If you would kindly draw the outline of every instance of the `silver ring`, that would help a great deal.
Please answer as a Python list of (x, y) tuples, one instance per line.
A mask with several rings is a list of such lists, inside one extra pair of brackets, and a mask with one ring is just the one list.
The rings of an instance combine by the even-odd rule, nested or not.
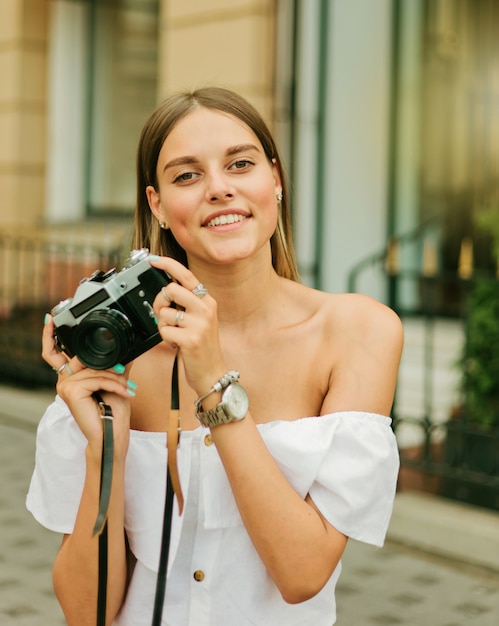
[(66, 361), (63, 365), (58, 368), (54, 367), (52, 369), (57, 372), (58, 375), (62, 373), (64, 371), (69, 375), (73, 375), (74, 373), (67, 362)]
[(177, 309), (176, 315), (175, 318), (175, 325), (178, 326), (179, 324), (179, 322), (183, 321), (185, 313), (185, 311), (180, 309)]
[(201, 282), (192, 290), (192, 293), (200, 298), (203, 298), (208, 292), (208, 291)]
[(171, 304), (172, 300), (168, 295), (165, 290), (166, 286), (163, 286), (161, 290), (161, 293), (168, 304)]

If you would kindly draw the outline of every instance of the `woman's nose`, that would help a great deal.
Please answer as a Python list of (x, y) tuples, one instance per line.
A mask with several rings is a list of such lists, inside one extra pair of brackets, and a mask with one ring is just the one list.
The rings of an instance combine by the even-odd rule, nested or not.
[(227, 178), (220, 174), (212, 174), (209, 178), (207, 189), (207, 194), (210, 202), (224, 201), (232, 199), (234, 196), (234, 190)]

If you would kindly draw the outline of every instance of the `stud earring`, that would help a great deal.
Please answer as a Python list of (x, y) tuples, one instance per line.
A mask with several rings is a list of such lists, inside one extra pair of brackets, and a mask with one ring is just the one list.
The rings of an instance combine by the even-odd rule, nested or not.
[(159, 222), (159, 225), (161, 229), (166, 229), (166, 223), (164, 222)]
[(282, 194), (281, 193), (277, 193), (279, 194), (276, 194), (276, 198), (278, 202), (281, 202), (283, 198)]

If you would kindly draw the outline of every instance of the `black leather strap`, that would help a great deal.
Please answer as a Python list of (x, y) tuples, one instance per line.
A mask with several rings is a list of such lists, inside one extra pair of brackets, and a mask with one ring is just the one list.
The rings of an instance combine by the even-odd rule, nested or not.
[[(171, 526), (174, 497), (174, 491), (171, 479), (170, 473), (167, 466), (165, 506), (164, 513), (161, 548), (155, 597), (153, 615), (152, 626), (161, 626), (161, 624), (166, 587), (167, 570), (171, 535)], [(178, 412), (179, 408), (178, 373), (177, 358), (175, 358), (172, 375), (171, 402), (171, 409)]]
[(106, 621), (107, 588), (108, 568), (108, 531), (107, 520), (99, 537), (98, 577), (98, 588), (97, 611), (97, 626), (106, 626)]
[(93, 536), (100, 535), (104, 528), (107, 518), (111, 492), (113, 467), (114, 446), (113, 429), (113, 418), (111, 406), (103, 402), (99, 394), (95, 393), (93, 395), (97, 401), (102, 418), (103, 428), (103, 441), (101, 473), (100, 497), (98, 514), (93, 531)]
[(167, 471), (167, 484), (165, 505), (160, 558), (157, 580), (152, 622), (152, 626), (161, 626), (164, 601), (165, 597), (166, 589), (167, 570), (171, 535), (171, 523), (173, 508), (174, 496), (174, 492), (169, 473)]
[[(107, 518), (111, 491), (114, 449), (113, 438), (112, 408), (104, 402), (98, 393), (94, 393), (93, 395), (98, 404), (103, 424), (103, 439), (99, 511), (93, 531), (93, 535), (99, 534), (98, 587), (97, 612), (97, 626), (105, 626), (106, 618), (107, 585), (108, 571), (108, 537)], [(161, 622), (165, 596), (168, 561), (171, 535), (171, 523), (173, 510), (174, 492), (170, 474), (167, 467), (165, 504), (161, 548), (154, 605), (152, 626), (161, 626)], [(178, 367), (176, 358), (174, 364), (172, 376), (171, 403), (171, 409), (178, 412), (179, 408)]]
[(106, 622), (107, 589), (108, 567), (108, 535), (107, 520), (112, 482), (114, 448), (112, 408), (104, 402), (98, 393), (94, 393), (93, 396), (97, 403), (101, 414), (103, 427), (103, 439), (101, 469), (99, 509), (92, 536), (99, 535), (98, 578), (97, 621), (97, 626), (105, 626)]

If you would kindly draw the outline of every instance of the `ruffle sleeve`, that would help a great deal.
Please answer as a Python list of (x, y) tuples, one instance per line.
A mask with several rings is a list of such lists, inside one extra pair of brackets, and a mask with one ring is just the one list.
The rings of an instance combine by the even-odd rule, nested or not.
[(393, 507), (399, 468), (399, 456), (395, 437), (390, 427), (390, 420), (383, 416), (366, 413), (338, 414), (338, 423), (328, 452), (322, 459), (315, 479), (309, 490), (310, 496), (321, 512), (334, 527), (349, 537), (381, 547), (384, 542)]
[[(367, 412), (344, 411), (318, 417), (306, 418), (294, 421), (274, 421), (258, 427), (267, 447), (288, 481), (302, 498), (309, 494), (325, 518), (339, 531), (352, 538), (378, 546), (383, 545), (392, 511), (399, 467), (399, 458), (396, 440), (390, 425), (391, 418)], [(205, 487), (206, 516), (205, 524), (209, 527), (225, 526), (224, 521), (229, 518), (228, 510), (233, 509), (230, 517), (237, 517), (235, 502), (232, 507), (217, 506), (218, 494), (225, 492), (220, 488), (226, 476), (220, 475), (218, 481), (214, 470), (212, 479)], [(224, 472), (220, 466), (217, 471)]]
[(27, 508), (39, 523), (53, 531), (67, 534), (72, 533), (79, 506), (84, 483), (86, 466), (85, 453), (87, 441), (72, 416), (67, 406), (60, 397), (56, 397), (55, 401), (48, 407), (37, 428), (35, 466), (26, 501)]

